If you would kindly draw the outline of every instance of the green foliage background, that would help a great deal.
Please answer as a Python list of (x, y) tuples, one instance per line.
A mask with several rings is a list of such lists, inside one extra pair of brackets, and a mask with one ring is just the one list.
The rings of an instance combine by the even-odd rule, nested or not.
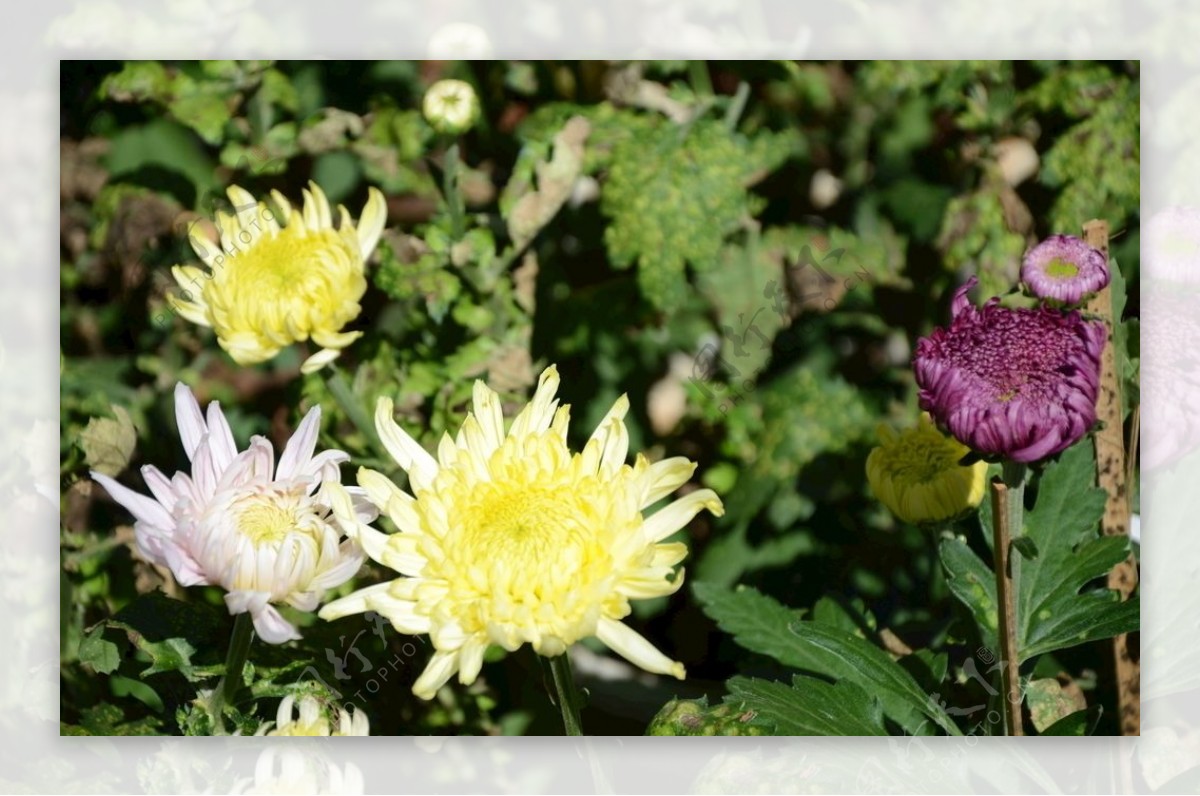
[[(723, 519), (698, 519), (689, 529), (688, 585), (672, 598), (637, 604), (633, 624), (689, 669), (686, 683), (623, 675), (614, 681), (580, 674), (589, 696), (583, 719), (589, 733), (642, 733), (661, 707), (673, 701), (652, 729), (715, 728), (761, 732), (958, 731), (946, 713), (919, 705), (921, 694), (940, 693), (946, 705), (974, 706), (981, 690), (961, 669), (987, 638), (980, 607), (942, 567), (965, 577), (990, 559), (975, 523), (950, 542), (898, 523), (869, 495), (862, 466), (879, 421), (911, 424), (917, 411), (909, 360), (916, 339), (946, 319), (949, 293), (969, 273), (981, 276), (981, 297), (1010, 292), (1025, 247), (1049, 233), (1075, 233), (1092, 216), (1108, 220), (1125, 288), (1126, 395), (1137, 395), (1139, 84), (1136, 63), (1052, 62), (212, 62), (63, 63), (62, 72), (62, 731), (131, 734), (211, 731), (195, 692), (216, 682), (231, 624), (216, 590), (181, 590), (133, 554), (130, 518), (87, 480), (87, 467), (102, 459), (138, 490), (137, 466), (152, 462), (169, 471), (185, 464), (174, 427), (171, 388), (180, 379), (224, 407), (239, 443), (258, 433), (281, 443), (304, 410), (318, 401), (325, 408), (322, 444), (350, 451), (356, 463), (390, 469), (341, 409), (323, 374), (300, 377), (297, 347), (261, 367), (238, 368), (207, 332), (175, 316), (166, 304), (171, 264), (195, 261), (185, 239), (192, 224), (222, 206), (229, 183), (297, 198), (310, 178), (357, 216), (371, 184), (388, 196), (389, 227), (368, 271), (371, 285), (355, 328), (367, 333), (338, 363), (363, 406), (392, 395), (403, 423), (429, 446), (463, 419), (473, 379), (483, 378), (517, 407), (545, 364), (558, 364), (578, 443), (622, 392), (629, 392), (631, 447), (652, 456), (688, 455), (728, 507)], [(423, 704), (408, 692), (429, 647), (356, 618), (327, 623), (303, 618), (305, 639), (285, 649), (254, 646), (254, 670), (236, 722), (250, 734), (283, 694), (300, 689), (368, 711), (373, 734), (559, 732), (542, 673), (529, 651), (491, 657), (479, 682)], [(747, 642), (738, 612), (767, 615), (787, 605), (863, 659), (858, 674)], [(1091, 641), (1065, 650), (1043, 642), (1033, 677), (1063, 676), (1103, 710), (1092, 731), (1113, 732), (1112, 685), (1105, 646)], [(481, 121), (457, 141), (436, 134), (419, 112), (424, 89), (442, 76), (468, 80), (481, 97)], [(897, 686), (880, 689), (867, 674), (883, 657)], [(1069, 567), (1072, 545), (1045, 566)], [(817, 721), (835, 705), (844, 724)], [(1104, 571), (1078, 571), (1076, 589)], [(357, 586), (384, 577), (368, 567)], [(796, 668), (814, 676), (790, 688)]]

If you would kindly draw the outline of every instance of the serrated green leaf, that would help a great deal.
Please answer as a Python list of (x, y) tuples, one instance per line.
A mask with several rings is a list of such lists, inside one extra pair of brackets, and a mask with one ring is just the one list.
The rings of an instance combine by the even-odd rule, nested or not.
[(728, 683), (730, 694), (726, 699), (728, 704), (738, 705), (755, 712), (754, 722), (770, 725), (774, 735), (793, 736), (811, 735), (830, 736), (875, 736), (886, 735), (879, 701), (862, 688), (846, 680), (833, 684), (814, 678), (796, 675), (791, 686), (778, 682), (734, 676)]
[(941, 707), (919, 687), (912, 677), (883, 651), (869, 642), (843, 630), (800, 620), (795, 612), (751, 588), (744, 587), (731, 591), (704, 583), (696, 583), (693, 588), (707, 615), (711, 617), (743, 647), (773, 657), (780, 663), (858, 685), (878, 697), (885, 713), (910, 733), (919, 734), (929, 732), (930, 719), (951, 735), (962, 733)]
[(103, 674), (109, 674), (117, 669), (120, 662), (119, 652), (115, 644), (103, 638), (103, 629), (96, 629), (84, 637), (79, 644), (78, 655), (81, 662), (88, 665), (97, 672)]
[[(1141, 605), (1136, 597), (1121, 603), (1116, 592), (1102, 588), (1080, 592), (1090, 582), (1102, 577), (1129, 554), (1129, 538), (1099, 536), (1099, 523), (1105, 508), (1105, 492), (1094, 486), (1095, 461), (1090, 442), (1085, 441), (1065, 451), (1059, 461), (1047, 467), (1038, 486), (1037, 504), (1024, 517), (1025, 533), (1038, 551), (1034, 559), (1019, 559), (1016, 602), (1019, 659), (1023, 662), (1037, 655), (1138, 629)], [(941, 544), (941, 556), (953, 594), (971, 610), (987, 646), (995, 643), (996, 601), (993, 571), (959, 540), (947, 540)]]
[(1065, 451), (1058, 462), (1047, 468), (1039, 484), (1037, 503), (1026, 516), (1026, 531), (1039, 550), (1037, 559), (1021, 562), (1016, 606), (1020, 659), (1024, 661), (1035, 655), (1137, 629), (1140, 612), (1137, 598), (1119, 603), (1116, 593), (1105, 589), (1078, 593), (1090, 581), (1102, 577), (1128, 555), (1129, 543), (1127, 537), (1100, 537), (1097, 530), (1105, 508), (1106, 492), (1094, 486), (1095, 466), (1092, 445), (1087, 440)]

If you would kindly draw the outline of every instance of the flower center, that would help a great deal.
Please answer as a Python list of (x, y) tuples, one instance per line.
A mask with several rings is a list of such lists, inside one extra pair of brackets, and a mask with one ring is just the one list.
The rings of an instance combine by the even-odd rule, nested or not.
[(1079, 273), (1079, 267), (1074, 263), (1059, 257), (1055, 257), (1046, 265), (1044, 271), (1047, 276), (1057, 279), (1070, 279), (1076, 277)]
[(895, 443), (884, 449), (883, 467), (893, 478), (910, 483), (926, 483), (957, 467), (967, 449), (931, 431), (913, 431), (904, 435)]
[(298, 528), (300, 524), (296, 505), (287, 505), (277, 496), (253, 496), (238, 513), (236, 521), (238, 531), (247, 538), (256, 546), (272, 545), (282, 541), (288, 533)]
[(577, 560), (579, 551), (584, 543), (580, 519), (575, 512), (581, 505), (557, 495), (555, 490), (527, 487), (511, 491), (494, 490), (485, 495), (469, 512), (473, 520), (463, 540), (464, 546), (471, 548), (470, 557), (476, 561), (488, 561), (519, 569), (529, 575), (556, 561), (561, 565), (573, 559)]

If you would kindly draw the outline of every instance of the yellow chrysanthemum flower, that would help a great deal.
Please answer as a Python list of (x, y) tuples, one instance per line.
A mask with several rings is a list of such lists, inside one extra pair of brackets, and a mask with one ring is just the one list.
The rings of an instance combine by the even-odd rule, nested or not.
[(386, 616), (401, 633), (430, 635), (435, 652), (412, 691), (427, 700), (457, 672), (460, 683), (471, 684), (478, 675), (489, 643), (511, 651), (528, 642), (542, 656), (561, 655), (578, 639), (593, 635), (633, 663), (648, 671), (683, 678), (686, 670), (621, 621), (630, 613), (630, 601), (673, 594), (682, 584), (682, 571), (674, 568), (688, 554), (685, 544), (662, 542), (705, 509), (719, 516), (724, 508), (713, 490), (699, 489), (644, 518), (643, 511), (687, 482), (697, 466), (681, 456), (652, 464), (640, 453), (632, 466), (627, 464), (628, 438), (623, 419), (630, 405), (625, 395), (614, 404), (580, 454), (567, 447), (569, 406), (557, 406), (558, 372), (551, 366), (541, 375), (535, 395), (505, 433), (500, 398), (480, 381), (474, 385), (473, 408), (455, 439), (444, 435), (435, 460), (393, 421), (393, 401), (380, 399), (375, 422), (388, 451), (409, 474), (411, 496), (378, 472), (361, 468), (357, 476), (369, 499), (389, 515), (400, 533), (385, 535), (356, 519), (349, 494), (341, 487), (329, 492), (335, 517), (373, 559), (403, 575), (396, 580), (362, 589), (327, 605), (319, 613), (324, 620), (372, 610)]
[(343, 327), (358, 316), (361, 309), (359, 302), (366, 289), (365, 262), (379, 240), (386, 221), (386, 206), (382, 194), (373, 187), (356, 228), (344, 206), (338, 205), (339, 225), (335, 228), (329, 203), (321, 188), (311, 181), (304, 193), (303, 211), (296, 211), (277, 190), (270, 194), (281, 216), (236, 184), (226, 191), (235, 209), (234, 215), (218, 211), (216, 221), (220, 234), (220, 249), (192, 234), (189, 241), (209, 270), (193, 266), (175, 266), (172, 273), (182, 289), (181, 295), (167, 297), (171, 305), (183, 318), (214, 329), (220, 346), (240, 365), (267, 361), (289, 344), (311, 339), (322, 348), (303, 363), (302, 372), (311, 373), (332, 362), (362, 332), (342, 332)]
[(303, 696), (299, 702), (298, 716), (294, 713), (295, 699), (294, 695), (288, 695), (282, 700), (277, 712), (275, 728), (268, 731), (269, 723), (261, 726), (256, 735), (277, 736), (369, 736), (369, 721), (366, 715), (360, 711), (351, 712), (339, 707), (337, 727), (333, 729), (318, 700), (311, 696)]
[(878, 429), (881, 445), (873, 449), (868, 457), (866, 466), (869, 483), (875, 496), (902, 520), (912, 523), (934, 523), (952, 519), (978, 506), (985, 493), (987, 464), (982, 460), (966, 467), (959, 463), (970, 450), (955, 439), (941, 433), (924, 413), (915, 427), (898, 433), (882, 424)]

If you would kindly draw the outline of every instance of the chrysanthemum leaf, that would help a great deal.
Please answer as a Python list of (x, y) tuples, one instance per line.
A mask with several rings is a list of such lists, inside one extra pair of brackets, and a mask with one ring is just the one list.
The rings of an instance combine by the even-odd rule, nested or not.
[(745, 138), (729, 132), (721, 123), (702, 120), (685, 129), (663, 122), (644, 135), (624, 141), (614, 149), (613, 161), (602, 195), (601, 211), (612, 220), (603, 237), (613, 264), (619, 268), (638, 267), (638, 281), (644, 296), (654, 306), (665, 311), (682, 305), (687, 287), (685, 265), (701, 270), (715, 266), (725, 237), (753, 216), (759, 205), (746, 186), (761, 168), (777, 166), (778, 156), (752, 158), (754, 147)]
[(832, 684), (820, 679), (796, 675), (790, 686), (783, 683), (754, 678), (734, 677), (729, 682), (729, 702), (742, 705), (754, 714), (753, 723), (770, 727), (773, 735), (872, 736), (886, 735), (880, 702), (861, 687), (845, 680)]
[(877, 697), (885, 714), (911, 734), (928, 734), (935, 723), (948, 733), (961, 734), (952, 720), (888, 654), (868, 641), (842, 629), (800, 619), (796, 612), (751, 588), (741, 587), (732, 591), (704, 583), (696, 583), (693, 590), (709, 615), (743, 647), (772, 657), (784, 664), (858, 686)]
[[(1059, 461), (1047, 467), (1038, 486), (1037, 504), (1025, 515), (1025, 537), (1038, 549), (1036, 558), (1020, 557), (1016, 606), (1019, 656), (1022, 663), (1033, 656), (1138, 629), (1140, 611), (1138, 598), (1120, 602), (1115, 592), (1104, 588), (1083, 590), (1090, 582), (1102, 577), (1129, 554), (1129, 540), (1124, 537), (1101, 537), (1098, 528), (1105, 508), (1105, 492), (1094, 486), (1095, 464), (1091, 445), (1086, 441), (1065, 451)], [(996, 614), (995, 583), (991, 569), (960, 540), (948, 540), (941, 545), (942, 562), (948, 574), (950, 590), (972, 611), (986, 647), (995, 643)], [(981, 532), (990, 536), (990, 513), (981, 513)]]

